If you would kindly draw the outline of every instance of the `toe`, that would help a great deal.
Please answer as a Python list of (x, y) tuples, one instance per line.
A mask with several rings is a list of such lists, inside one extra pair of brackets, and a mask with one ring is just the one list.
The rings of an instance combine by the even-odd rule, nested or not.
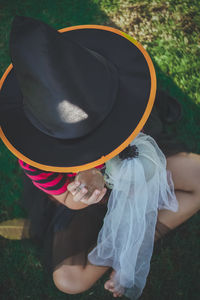
[(104, 288), (109, 291), (112, 292), (114, 292), (114, 283), (110, 280), (108, 281), (104, 284)]

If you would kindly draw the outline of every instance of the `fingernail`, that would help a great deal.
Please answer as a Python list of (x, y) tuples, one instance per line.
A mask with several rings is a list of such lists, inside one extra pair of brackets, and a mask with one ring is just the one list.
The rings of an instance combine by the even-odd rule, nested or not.
[(87, 192), (87, 189), (86, 188), (82, 188), (81, 192), (83, 193)]
[(76, 187), (77, 186), (81, 183), (77, 181), (75, 183)]
[(95, 191), (96, 196), (97, 195), (100, 194), (100, 191)]

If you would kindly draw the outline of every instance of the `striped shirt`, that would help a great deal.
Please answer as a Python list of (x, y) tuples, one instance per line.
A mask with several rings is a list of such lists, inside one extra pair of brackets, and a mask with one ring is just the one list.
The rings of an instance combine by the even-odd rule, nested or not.
[[(19, 164), (25, 173), (32, 181), (35, 186), (43, 191), (48, 194), (53, 195), (59, 195), (63, 193), (67, 190), (67, 185), (71, 182), (72, 178), (76, 176), (77, 173), (59, 173), (46, 171), (38, 169), (26, 163), (19, 159), (18, 160)], [(105, 164), (101, 164), (101, 165), (94, 167), (101, 170), (105, 169)]]

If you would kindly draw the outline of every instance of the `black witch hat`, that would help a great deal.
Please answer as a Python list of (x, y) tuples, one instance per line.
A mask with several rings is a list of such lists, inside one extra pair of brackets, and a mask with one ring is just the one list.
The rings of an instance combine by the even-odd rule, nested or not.
[(46, 170), (64, 172), (75, 172), (91, 168), (107, 161), (125, 149), (141, 130), (147, 120), (153, 105), (156, 89), (156, 80), (154, 68), (151, 60), (147, 53), (140, 44), (124, 33), (111, 27), (95, 25), (85, 25), (69, 27), (58, 31), (41, 21), (27, 17), (17, 16), (13, 22), (10, 35), (10, 53), (12, 63), (2, 77), (0, 95), (1, 127), (0, 135), (5, 144), (17, 157), (34, 166)]

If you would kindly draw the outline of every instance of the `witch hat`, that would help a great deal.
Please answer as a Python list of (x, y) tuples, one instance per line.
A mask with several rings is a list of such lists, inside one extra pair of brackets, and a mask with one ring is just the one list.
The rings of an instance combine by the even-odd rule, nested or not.
[(155, 71), (151, 59), (143, 47), (136, 41), (124, 33), (111, 27), (95, 25), (84, 25), (68, 27), (58, 31), (41, 21), (28, 17), (16, 16), (13, 21), (10, 36), (10, 52), (12, 64), (8, 67), (1, 80), (0, 103), (0, 110), (4, 112), (2, 117), (0, 134), (3, 141), (10, 150), (19, 158), (33, 166), (45, 170), (61, 172), (75, 172), (91, 168), (107, 161), (125, 149), (141, 130), (148, 118), (154, 102), (156, 90), (156, 82)]

